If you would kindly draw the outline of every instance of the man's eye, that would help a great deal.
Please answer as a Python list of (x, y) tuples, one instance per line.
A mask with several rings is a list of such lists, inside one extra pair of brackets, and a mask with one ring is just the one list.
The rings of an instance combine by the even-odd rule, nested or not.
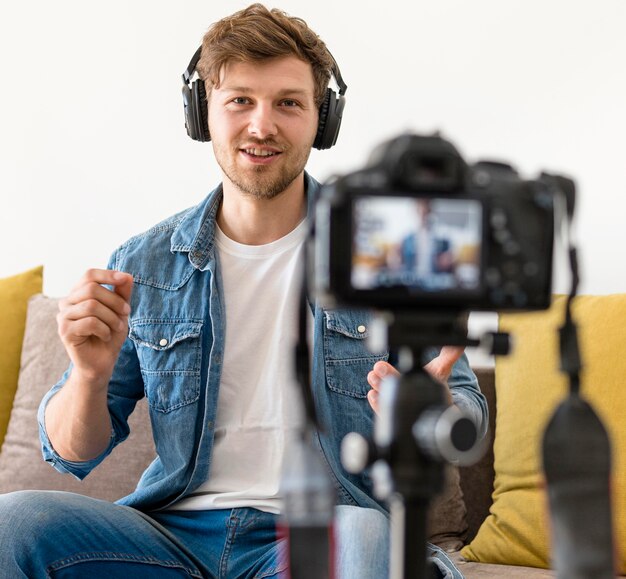
[(247, 104), (249, 103), (249, 99), (245, 97), (236, 97), (231, 101), (235, 104)]
[(299, 106), (299, 103), (296, 101), (292, 99), (284, 99), (281, 104), (286, 107), (295, 107)]

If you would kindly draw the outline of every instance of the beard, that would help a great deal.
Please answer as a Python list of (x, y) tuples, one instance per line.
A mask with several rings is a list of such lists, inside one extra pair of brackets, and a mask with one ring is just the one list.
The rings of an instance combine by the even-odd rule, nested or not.
[(259, 200), (270, 200), (276, 197), (286, 190), (303, 171), (310, 155), (311, 146), (304, 146), (296, 149), (279, 145), (271, 140), (247, 141), (248, 144), (254, 144), (277, 147), (281, 150), (281, 156), (285, 156), (277, 166), (266, 166), (262, 165), (252, 166), (245, 169), (237, 164), (237, 158), (239, 154), (240, 148), (228, 149), (213, 143), (215, 158), (225, 176), (244, 194)]

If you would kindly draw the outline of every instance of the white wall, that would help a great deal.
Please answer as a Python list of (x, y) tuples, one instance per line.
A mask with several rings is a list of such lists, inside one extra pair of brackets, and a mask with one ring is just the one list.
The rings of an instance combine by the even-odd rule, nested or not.
[[(325, 0), (286, 0), (274, 5), (303, 18), (322, 36), (337, 59), (350, 90), (340, 141), (332, 151), (313, 152), (308, 169), (320, 179), (361, 166), (374, 145), (405, 130), (428, 132), (439, 129), (458, 146), (467, 159), (492, 158), (509, 160), (527, 177), (542, 169), (574, 175), (579, 185), (577, 230), (582, 249), (583, 293), (626, 292), (626, 272), (621, 255), (626, 243), (626, 164), (624, 156), (626, 133), (626, 2), (622, 0), (437, 0), (336, 2)], [(209, 23), (250, 3), (246, 1), (200, 1), (110, 0), (98, 3), (73, 0), (2, 3), (0, 20), (0, 278), (41, 263), (45, 265), (45, 292), (63, 296), (88, 266), (104, 266), (112, 249), (127, 238), (174, 212), (198, 202), (220, 179), (209, 145), (192, 142), (184, 133), (180, 77)], [(568, 277), (559, 272), (554, 289), (564, 291)]]

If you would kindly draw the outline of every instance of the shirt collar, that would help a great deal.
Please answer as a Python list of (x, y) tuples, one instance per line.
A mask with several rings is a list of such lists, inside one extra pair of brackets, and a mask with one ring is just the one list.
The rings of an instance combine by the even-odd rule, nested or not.
[[(223, 189), (221, 183), (198, 205), (188, 210), (172, 234), (170, 248), (172, 252), (188, 252), (191, 264), (198, 269), (206, 268), (214, 249), (216, 221), (217, 212), (223, 196)], [(312, 215), (313, 207), (321, 189), (321, 185), (305, 171), (305, 193), (307, 197), (307, 214)]]

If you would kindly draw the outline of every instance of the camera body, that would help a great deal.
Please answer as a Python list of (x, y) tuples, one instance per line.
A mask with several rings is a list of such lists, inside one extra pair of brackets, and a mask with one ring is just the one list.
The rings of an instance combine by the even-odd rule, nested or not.
[(484, 162), (468, 165), (451, 142), (440, 137), (406, 134), (384, 143), (374, 150), (366, 168), (338, 178), (323, 187), (316, 205), (312, 280), (315, 294), (328, 307), (342, 305), (399, 311), (403, 310), (459, 312), (473, 310), (496, 311), (545, 309), (550, 305), (555, 217), (555, 178), (545, 174), (534, 180), (522, 180), (512, 167), (502, 163)]

